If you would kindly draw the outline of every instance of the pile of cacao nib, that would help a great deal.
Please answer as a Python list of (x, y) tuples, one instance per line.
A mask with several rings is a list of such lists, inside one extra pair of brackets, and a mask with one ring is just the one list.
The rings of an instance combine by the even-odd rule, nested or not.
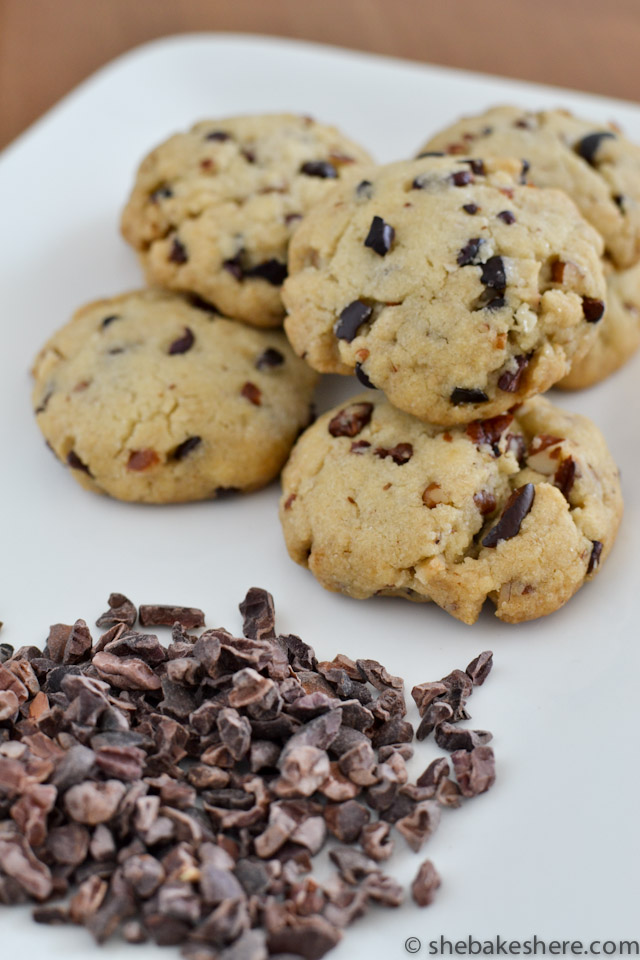
[[(380, 868), (392, 853), (396, 833), (417, 852), (437, 827), (441, 811), (488, 789), (495, 779), (490, 733), (458, 728), (474, 686), (483, 683), (493, 663), (489, 652), (437, 682), (421, 683), (411, 691), (422, 717), (416, 736), (420, 741), (433, 732), (438, 745), (449, 752), (456, 780), (444, 755), (433, 761), (415, 783), (409, 783), (406, 761), (412, 756), (413, 726), (407, 721), (403, 682), (375, 661), (336, 656), (332, 662), (318, 662), (313, 649), (296, 636), (276, 636), (272, 598), (266, 591), (252, 587), (240, 607), (244, 620), (243, 637), (234, 637), (223, 629), (207, 629), (197, 637), (187, 631), (204, 625), (203, 612), (189, 607), (135, 606), (120, 593), (109, 596), (110, 608), (96, 623), (107, 630), (94, 642), (85, 621), (51, 627), (45, 648), (0, 646), (0, 904), (38, 903), (33, 918), (40, 923), (84, 925), (100, 944), (118, 931), (127, 942), (181, 945), (188, 960), (319, 959), (341, 939), (341, 931), (374, 905), (399, 906), (404, 890)], [(413, 899), (421, 906), (429, 904), (440, 881), (432, 862), (425, 860), (412, 885)], [(312, 860), (330, 836), (337, 838), (328, 855), (338, 871), (322, 885), (312, 875)], [(172, 625), (172, 642), (164, 647), (156, 636), (133, 629), (139, 614), (141, 626)]]

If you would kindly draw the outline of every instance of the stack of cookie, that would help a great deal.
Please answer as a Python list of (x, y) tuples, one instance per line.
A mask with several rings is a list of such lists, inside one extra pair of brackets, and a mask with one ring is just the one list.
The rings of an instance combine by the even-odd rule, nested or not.
[(380, 593), (434, 601), (465, 623), (475, 621), (487, 596), (494, 600), (499, 618), (515, 622), (548, 613), (563, 604), (601, 566), (614, 540), (622, 510), (618, 471), (596, 426), (583, 418), (561, 412), (539, 396), (553, 385), (569, 388), (589, 385), (613, 372), (640, 343), (640, 151), (612, 129), (603, 130), (558, 110), (536, 114), (500, 107), (455, 125), (432, 138), (413, 160), (375, 167), (365, 150), (335, 130), (304, 117), (274, 115), (203, 122), (161, 144), (144, 159), (122, 218), (123, 236), (138, 253), (149, 287), (84, 306), (45, 346), (36, 360), (34, 399), (38, 422), (52, 450), (84, 487), (125, 500), (162, 503), (213, 498), (223, 490), (256, 490), (278, 475), (298, 435), (311, 421), (311, 401), (317, 373), (355, 374), (365, 391), (322, 417), (299, 439), (283, 475), (282, 520), (288, 551), (328, 588), (361, 598)]
[(453, 127), (429, 141), (416, 159), (355, 173), (314, 208), (294, 236), (284, 297), (288, 313), (284, 327), (296, 351), (320, 372), (353, 373), (368, 390), (325, 415), (301, 437), (284, 472), (281, 517), (289, 553), (326, 587), (361, 599), (380, 593), (434, 601), (463, 622), (475, 622), (487, 596), (495, 602), (497, 617), (514, 623), (557, 610), (599, 569), (614, 541), (622, 511), (618, 471), (597, 428), (588, 419), (562, 412), (538, 395), (555, 384), (571, 388), (595, 382), (619, 366), (640, 341), (640, 151), (613, 130), (602, 130), (558, 110), (535, 115), (503, 107)]
[(286, 275), (289, 238), (306, 213), (349, 169), (371, 159), (365, 151), (334, 128), (318, 124), (307, 117), (273, 115), (200, 123), (187, 133), (173, 136), (144, 159), (122, 218), (123, 235), (138, 252), (150, 287), (86, 305), (44, 346), (35, 362), (34, 406), (38, 422), (52, 450), (84, 487), (128, 501), (163, 503), (213, 498), (223, 490), (255, 490), (276, 478), (300, 430), (309, 423), (316, 373), (295, 355), (281, 330), (284, 309), (280, 293)]

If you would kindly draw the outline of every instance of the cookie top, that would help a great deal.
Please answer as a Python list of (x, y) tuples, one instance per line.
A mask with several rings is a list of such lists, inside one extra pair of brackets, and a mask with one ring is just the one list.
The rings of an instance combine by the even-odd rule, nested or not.
[(425, 420), (446, 425), (502, 413), (517, 401), (544, 391), (568, 372), (572, 360), (587, 351), (604, 310), (604, 279), (600, 259), (602, 240), (564, 193), (520, 185), (521, 163), (512, 159), (466, 160), (446, 157), (397, 163), (370, 169), (340, 185), (311, 211), (294, 236), (290, 251), (290, 275), (282, 292), (289, 314), (284, 325), (295, 351), (321, 372), (356, 373), (363, 383), (381, 388), (394, 405)]
[(543, 398), (533, 398), (510, 414), (444, 430), (400, 412), (378, 395), (364, 393), (323, 416), (299, 438), (282, 476), (281, 520), (289, 553), (296, 562), (308, 567), (325, 588), (363, 599), (378, 594), (403, 596), (415, 600), (432, 600), (462, 622), (474, 623), (488, 595), (502, 621), (517, 622), (543, 616), (562, 606), (602, 564), (614, 540), (622, 511), (618, 472), (599, 430), (587, 418), (563, 412)]
[(617, 126), (586, 121), (575, 117), (565, 110), (527, 111), (511, 106), (500, 106), (476, 116), (464, 118), (428, 140), (418, 152), (443, 151), (449, 154), (482, 157), (504, 155), (525, 158), (528, 164), (527, 179), (538, 186), (562, 189), (572, 197), (583, 215), (603, 236), (607, 251), (618, 267), (628, 267), (640, 260), (640, 147), (625, 139)]
[(287, 254), (290, 237), (306, 213), (354, 163), (371, 160), (366, 151), (333, 128), (316, 123), (312, 118), (285, 114), (237, 117), (199, 122), (189, 132), (174, 135), (144, 158), (122, 218), (122, 232), (127, 241), (138, 251), (149, 282), (172, 290), (196, 293), (228, 316), (255, 326), (280, 326), (284, 312), (279, 290), (287, 272)]
[(84, 487), (124, 500), (163, 503), (213, 498), (222, 489), (250, 490), (264, 485), (277, 475), (300, 429), (308, 423), (315, 374), (294, 355), (282, 332), (254, 330), (190, 305), (184, 298), (160, 291), (144, 290), (88, 304), (49, 340), (35, 360), (33, 402), (39, 425), (52, 450)]
[(555, 386), (564, 389), (582, 389), (596, 384), (617, 370), (630, 359), (640, 345), (640, 263), (626, 270), (618, 270), (606, 259), (604, 264), (607, 287), (606, 292), (606, 313), (598, 326), (595, 340), (586, 355), (572, 364), (571, 372)]

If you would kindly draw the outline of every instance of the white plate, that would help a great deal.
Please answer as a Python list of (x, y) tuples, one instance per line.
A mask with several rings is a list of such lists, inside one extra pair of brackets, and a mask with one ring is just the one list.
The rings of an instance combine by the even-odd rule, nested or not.
[[(589, 118), (618, 120), (632, 137), (640, 141), (640, 107), (597, 97), (304, 44), (248, 37), (201, 35), (161, 40), (127, 54), (89, 79), (14, 144), (0, 160), (0, 210), (2, 214), (2, 471), (0, 641), (42, 644), (50, 623), (84, 617), (92, 624), (111, 590), (122, 590), (136, 602), (172, 601), (204, 607), (210, 625), (239, 626), (237, 604), (250, 584), (263, 585), (274, 593), (282, 631), (299, 633), (326, 659), (339, 652), (378, 658), (411, 683), (439, 677), (489, 646), (495, 653), (495, 672), (472, 701), (473, 722), (494, 731), (499, 780), (491, 792), (446, 815), (421, 856), (410, 855), (399, 837), (391, 871), (408, 882), (426, 855), (435, 861), (444, 881), (433, 906), (422, 912), (410, 902), (398, 912), (376, 911), (348, 932), (334, 959), (403, 957), (409, 936), (423, 941), (419, 956), (429, 955), (429, 940), (502, 937), (592, 941), (638, 938), (638, 699), (637, 558), (639, 453), (635, 420), (640, 356), (598, 388), (555, 398), (597, 421), (622, 469), (627, 512), (614, 551), (600, 575), (559, 612), (537, 622), (507, 627), (486, 612), (474, 628), (460, 624), (432, 605), (414, 605), (397, 600), (358, 602), (325, 592), (286, 556), (277, 518), (277, 486), (241, 499), (182, 506), (152, 507), (126, 505), (82, 491), (46, 449), (31, 412), (29, 366), (38, 345), (83, 302), (141, 284), (134, 256), (118, 236), (118, 217), (140, 157), (161, 139), (203, 117), (291, 109), (336, 123), (385, 161), (411, 155), (428, 134), (459, 115), (505, 101), (535, 108), (562, 104)], [(84, 930), (35, 927), (24, 910), (0, 910), (0, 956), (13, 957), (30, 950), (42, 957), (94, 957), (92, 942)], [(321, 400), (324, 407), (358, 386), (337, 377), (326, 382)], [(133, 948), (116, 943), (106, 949), (123, 957), (155, 956), (155, 947)], [(435, 753), (431, 746), (418, 749), (417, 773)]]

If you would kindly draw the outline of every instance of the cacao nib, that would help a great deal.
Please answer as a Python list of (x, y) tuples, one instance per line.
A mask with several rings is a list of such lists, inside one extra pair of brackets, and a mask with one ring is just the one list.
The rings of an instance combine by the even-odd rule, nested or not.
[(103, 627), (110, 627), (121, 623), (133, 628), (137, 618), (137, 610), (133, 603), (121, 593), (113, 593), (109, 595), (108, 601), (109, 609), (96, 620), (96, 626)]
[(485, 744), (491, 740), (492, 736), (488, 731), (474, 730), (460, 730), (453, 725), (447, 722), (442, 722), (436, 727), (435, 734), (436, 743), (442, 748), (449, 751), (472, 750), (476, 747)]
[(493, 656), (492, 651), (483, 651), (480, 655), (470, 662), (465, 671), (470, 678), (474, 686), (479, 686), (483, 684), (491, 670), (493, 665)]
[(462, 794), (466, 797), (472, 797), (488, 790), (495, 781), (495, 762), (492, 748), (485, 745), (475, 747), (472, 751), (460, 750), (452, 753), (451, 758), (458, 783)]
[(363, 826), (360, 836), (360, 843), (366, 856), (375, 861), (378, 862), (388, 859), (392, 854), (393, 850), (393, 841), (391, 837), (391, 825), (385, 821), (379, 820), (372, 823), (368, 823)]
[[(204, 614), (196, 608), (161, 605), (140, 606), (140, 623), (173, 626), (171, 644), (165, 648), (155, 636), (134, 631), (137, 609), (123, 594), (113, 593), (97, 624), (108, 629), (94, 645), (85, 621), (52, 626), (45, 649), (0, 647), (0, 723), (9, 736), (0, 738), (0, 903), (42, 902), (69, 895), (68, 905), (37, 906), (34, 917), (39, 923), (84, 925), (100, 944), (119, 931), (127, 942), (182, 946), (186, 960), (264, 960), (289, 953), (315, 960), (338, 942), (342, 930), (374, 903), (394, 908), (403, 901), (403, 889), (378, 866), (392, 853), (391, 824), (418, 850), (436, 828), (441, 807), (453, 807), (491, 785), (493, 756), (483, 731), (458, 730), (452, 723), (467, 716), (463, 704), (490, 671), (491, 655), (484, 652), (463, 671), (454, 670), (440, 682), (420, 684), (412, 690), (422, 717), (421, 729), (435, 728), (437, 742), (450, 751), (460, 787), (448, 778), (449, 766), (443, 757), (433, 762), (415, 784), (407, 781), (413, 728), (407, 721), (402, 681), (374, 659), (353, 660), (343, 655), (319, 663), (312, 648), (294, 635), (276, 636), (274, 602), (268, 591), (251, 587), (241, 605), (244, 637), (235, 637), (219, 627), (193, 637), (186, 631), (204, 625)], [(326, 888), (311, 875), (311, 858), (325, 845), (327, 830), (342, 844), (329, 853), (340, 875)], [(336, 435), (353, 436), (371, 421), (372, 404), (355, 404), (341, 412)], [(414, 900), (427, 903), (436, 887), (435, 870), (424, 864), (413, 885)], [(405, 463), (402, 443), (383, 453)]]
[(239, 608), (243, 618), (243, 636), (256, 640), (269, 639), (275, 637), (275, 614), (273, 598), (266, 590), (254, 587), (248, 591)]
[(147, 604), (139, 607), (140, 624), (144, 626), (155, 626), (162, 625), (171, 626), (177, 622), (186, 629), (198, 628), (204, 625), (204, 612), (198, 608), (169, 605)]
[(419, 907), (424, 907), (430, 905), (433, 901), (435, 892), (442, 882), (433, 864), (430, 860), (425, 860), (421, 865), (411, 887), (412, 897)]

